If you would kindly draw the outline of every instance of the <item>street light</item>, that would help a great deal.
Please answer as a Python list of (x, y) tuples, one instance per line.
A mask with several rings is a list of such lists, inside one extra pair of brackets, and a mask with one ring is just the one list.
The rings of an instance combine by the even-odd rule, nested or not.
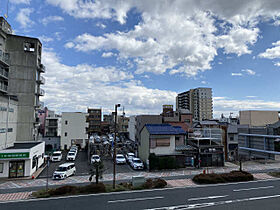
[(116, 139), (117, 123), (117, 108), (121, 106), (120, 104), (115, 104), (115, 114), (114, 112), (115, 116), (114, 129), (114, 147), (113, 162), (114, 162), (113, 169), (113, 189), (115, 189), (116, 177)]

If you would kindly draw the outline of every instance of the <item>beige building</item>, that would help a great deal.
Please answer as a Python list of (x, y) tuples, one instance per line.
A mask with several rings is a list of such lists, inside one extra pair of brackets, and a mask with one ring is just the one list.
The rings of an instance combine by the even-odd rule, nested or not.
[(191, 89), (188, 91), (181, 93), (180, 92), (176, 98), (176, 110), (183, 109), (188, 109), (193, 115), (193, 119), (199, 121), (200, 121), (208, 119), (209, 120), (213, 118), (213, 114), (212, 95), (212, 89), (210, 88), (198, 88), (194, 89)]
[(240, 124), (243, 125), (248, 125), (253, 127), (256, 126), (265, 126), (269, 124), (272, 124), (278, 121), (279, 121), (279, 112), (277, 111), (269, 111), (251, 110), (247, 110), (243, 111), (239, 111)]

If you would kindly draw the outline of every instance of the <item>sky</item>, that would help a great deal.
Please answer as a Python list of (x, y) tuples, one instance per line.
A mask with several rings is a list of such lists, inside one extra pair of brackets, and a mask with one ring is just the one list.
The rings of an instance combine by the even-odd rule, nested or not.
[(9, 14), (7, 19), (13, 29), (14, 34), (39, 38), (43, 45), (42, 63), (46, 66), (46, 83), (42, 88), (46, 91), (45, 96), (41, 99), (48, 108), (57, 112), (76, 111), (87, 112), (87, 107), (102, 108), (104, 113), (113, 111), (114, 105), (119, 103), (125, 107), (126, 115), (143, 114), (160, 114), (163, 104), (171, 104), (175, 106), (177, 94), (198, 87), (211, 87), (213, 92), (213, 105), (214, 117), (219, 117), (223, 112), (226, 117), (232, 112), (234, 116), (241, 110), (280, 110), (280, 29), (280, 0), (136, 0), (0, 0), (0, 15)]

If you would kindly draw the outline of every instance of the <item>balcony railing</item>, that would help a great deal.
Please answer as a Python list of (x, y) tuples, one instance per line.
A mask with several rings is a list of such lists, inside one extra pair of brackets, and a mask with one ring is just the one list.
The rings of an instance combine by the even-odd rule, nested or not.
[(7, 92), (8, 88), (8, 86), (3, 83), (0, 83), (0, 90), (4, 92)]
[(40, 72), (45, 73), (45, 66), (43, 64), (39, 64), (38, 69)]
[(39, 88), (38, 92), (36, 94), (40, 96), (44, 96), (45, 95), (45, 91), (43, 89)]
[(45, 84), (45, 78), (42, 76), (40, 76), (37, 81), (39, 84)]
[(8, 74), (9, 76), (8, 71), (5, 70), (5, 69), (0, 67), (0, 76), (4, 77), (4, 78), (8, 79)]
[(0, 50), (0, 61), (6, 65), (7, 66), (9, 66), (9, 54), (4, 52)]

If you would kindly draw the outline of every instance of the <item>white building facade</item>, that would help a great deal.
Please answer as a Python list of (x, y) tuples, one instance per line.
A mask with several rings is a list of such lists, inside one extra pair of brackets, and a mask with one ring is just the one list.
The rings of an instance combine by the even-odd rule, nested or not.
[(76, 145), (82, 147), (80, 148), (84, 148), (88, 139), (87, 132), (86, 134), (86, 129), (88, 126), (88, 122), (87, 124), (86, 119), (87, 113), (77, 112), (64, 112), (62, 113), (61, 124), (61, 149), (68, 150), (72, 145)]

